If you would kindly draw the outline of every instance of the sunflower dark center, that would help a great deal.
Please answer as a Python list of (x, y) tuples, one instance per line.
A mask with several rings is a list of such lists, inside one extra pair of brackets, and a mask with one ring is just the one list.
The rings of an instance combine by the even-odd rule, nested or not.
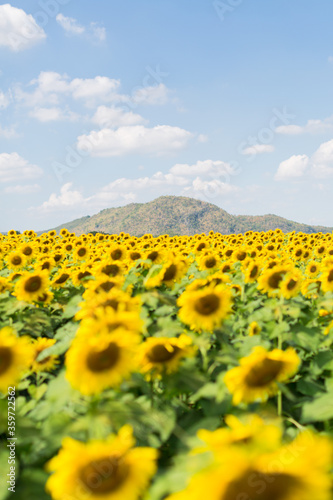
[(119, 273), (120, 269), (118, 265), (114, 264), (110, 264), (103, 267), (102, 270), (103, 273), (109, 276), (115, 277)]
[(297, 498), (297, 494), (301, 489), (301, 483), (299, 479), (288, 474), (284, 473), (277, 473), (265, 474), (252, 470), (247, 470), (240, 478), (233, 481), (229, 484), (221, 499), (222, 500), (251, 499), (260, 500), (284, 500), (293, 496), (293, 498)]
[(0, 347), (0, 375), (4, 374), (11, 365), (13, 358), (12, 350), (8, 347)]
[(156, 363), (161, 363), (169, 361), (174, 358), (177, 353), (179, 352), (180, 348), (176, 346), (172, 346), (172, 350), (171, 351), (167, 349), (164, 345), (160, 344), (153, 346), (152, 348), (149, 352), (147, 356), (150, 361)]
[(106, 349), (99, 351), (93, 351), (88, 354), (87, 359), (87, 365), (90, 370), (95, 373), (102, 372), (106, 370), (111, 369), (117, 362), (119, 358), (120, 354), (120, 350), (117, 344), (111, 342)]
[(82, 257), (85, 255), (86, 255), (87, 251), (85, 248), (80, 248), (77, 253), (78, 253), (79, 256)]
[(98, 288), (99, 289), (101, 289), (106, 292), (110, 291), (115, 285), (115, 283), (114, 283), (110, 281), (111, 282), (105, 282), (100, 284)]
[(19, 256), (14, 256), (12, 259), (12, 264), (15, 265), (20, 265), (22, 262), (22, 258)]
[(295, 280), (291, 278), (288, 283), (287, 285), (287, 289), (291, 291), (292, 290), (296, 287), (297, 284), (297, 280), (296, 282)]
[(298, 250), (297, 250), (295, 255), (298, 257), (300, 257), (302, 254), (302, 250), (300, 249)]
[(148, 254), (148, 259), (149, 259), (154, 262), (157, 258), (158, 256), (158, 252), (156, 251), (152, 251), (152, 252)]
[(329, 281), (327, 282), (332, 282), (333, 280), (333, 269), (331, 270), (330, 270), (327, 280)]
[(220, 300), (218, 296), (213, 293), (204, 296), (198, 299), (195, 303), (195, 308), (196, 312), (202, 315), (207, 316), (212, 314), (217, 310), (218, 310), (220, 304)]
[(250, 278), (255, 278), (257, 276), (258, 272), (258, 270), (259, 270), (257, 265), (254, 265), (250, 273)]
[(38, 276), (31, 276), (25, 283), (24, 288), (26, 292), (28, 292), (32, 293), (36, 292), (41, 289), (42, 283), (42, 279)]
[(32, 253), (32, 248), (30, 247), (25, 247), (23, 250), (23, 254), (27, 256), (30, 256)]
[(317, 271), (317, 267), (315, 266), (311, 266), (310, 271), (311, 273), (315, 273)]
[(206, 244), (204, 243), (200, 243), (197, 247), (197, 251), (199, 251), (203, 250), (206, 246)]
[(104, 308), (108, 307), (112, 307), (115, 311), (117, 311), (119, 306), (119, 301), (116, 299), (107, 299), (106, 301), (101, 304)]
[(283, 278), (283, 275), (286, 273), (283, 271), (279, 271), (281, 272), (275, 272), (269, 277), (268, 282), (269, 287), (273, 289), (277, 289), (278, 288), (280, 283)]
[(89, 271), (83, 271), (85, 272), (80, 272), (78, 275), (78, 279), (81, 280), (92, 275), (91, 274)]
[(239, 261), (243, 261), (245, 259), (247, 254), (245, 253), (247, 252), (242, 251), (237, 254), (237, 258)]
[(215, 266), (217, 262), (215, 257), (209, 257), (205, 262), (205, 266), (209, 269), (214, 267)]
[(103, 497), (119, 489), (126, 480), (129, 474), (129, 466), (124, 461), (122, 457), (112, 456), (108, 456), (108, 457), (100, 459), (90, 463), (80, 470), (79, 477), (84, 486), (94, 495)]
[(111, 258), (114, 260), (118, 260), (122, 257), (122, 253), (121, 249), (116, 249), (111, 252)]
[(66, 273), (64, 273), (54, 282), (57, 284), (62, 284), (64, 283), (69, 279), (70, 275)]
[(171, 265), (167, 267), (164, 273), (163, 280), (161, 281), (169, 281), (174, 279), (176, 275), (177, 271), (177, 267), (175, 264), (171, 264)]
[(275, 380), (280, 373), (283, 367), (283, 362), (278, 360), (266, 359), (259, 363), (255, 366), (251, 368), (245, 379), (247, 385), (252, 388), (263, 387)]

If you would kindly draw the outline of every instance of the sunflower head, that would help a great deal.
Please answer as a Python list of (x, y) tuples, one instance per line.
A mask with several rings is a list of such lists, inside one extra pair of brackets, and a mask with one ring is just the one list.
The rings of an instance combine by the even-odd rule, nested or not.
[(158, 453), (156, 449), (145, 447), (135, 447), (132, 428), (126, 425), (120, 429), (118, 435), (112, 435), (104, 440), (95, 440), (85, 443), (69, 438), (65, 438), (62, 443), (62, 447), (58, 454), (47, 463), (47, 470), (53, 473), (47, 481), (46, 489), (52, 496), (56, 500), (67, 498), (82, 500), (89, 498), (91, 500), (137, 500), (142, 496), (157, 468), (156, 462)]
[(146, 374), (149, 379), (152, 377), (159, 377), (164, 373), (170, 373), (177, 370), (181, 360), (186, 357), (194, 356), (196, 349), (192, 344), (192, 339), (183, 333), (179, 338), (157, 337), (149, 337), (139, 348), (138, 360), (142, 373)]
[(14, 386), (18, 383), (20, 379), (28, 369), (32, 362), (34, 354), (34, 350), (31, 344), (30, 338), (26, 337), (17, 337), (14, 331), (11, 327), (5, 327), (0, 330), (0, 392), (7, 393), (9, 386)]
[(48, 271), (36, 271), (31, 273), (29, 272), (24, 273), (20, 278), (15, 287), (15, 294), (18, 300), (22, 300), (28, 302), (32, 302), (36, 301), (47, 291), (48, 287)]
[(262, 347), (256, 347), (253, 351), (251, 355), (240, 360), (240, 366), (229, 370), (225, 376), (225, 382), (229, 390), (233, 395), (233, 403), (236, 405), (242, 402), (249, 403), (259, 400), (264, 401), (278, 392), (278, 387), (277, 382), (285, 382), (296, 373), (300, 364), (300, 359), (294, 349), (290, 348), (285, 351), (278, 349), (268, 352)]

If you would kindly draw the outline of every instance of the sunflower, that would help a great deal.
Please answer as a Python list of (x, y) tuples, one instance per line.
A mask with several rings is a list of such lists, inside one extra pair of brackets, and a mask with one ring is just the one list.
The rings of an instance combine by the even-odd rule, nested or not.
[(206, 270), (211, 272), (216, 270), (220, 264), (220, 260), (219, 256), (215, 253), (209, 252), (211, 253), (206, 253), (199, 257), (198, 262), (198, 264), (199, 270), (204, 271)]
[(10, 291), (12, 287), (11, 283), (10, 282), (7, 278), (1, 277), (0, 278), (0, 294), (5, 292), (6, 291)]
[(108, 328), (101, 329), (97, 335), (92, 336), (89, 331), (86, 335), (81, 334), (75, 337), (66, 355), (66, 377), (74, 388), (78, 390), (85, 395), (97, 394), (108, 388), (120, 385), (123, 380), (128, 377), (136, 368), (135, 356), (137, 346), (140, 341), (140, 337), (120, 327), (109, 334)]
[(197, 436), (205, 445), (194, 449), (192, 453), (196, 454), (208, 451), (218, 454), (228, 449), (231, 445), (239, 447), (240, 446), (251, 448), (258, 450), (259, 446), (261, 450), (270, 451), (275, 449), (280, 445), (282, 437), (282, 428), (278, 420), (266, 423), (260, 416), (253, 414), (248, 414), (241, 419), (233, 415), (227, 415), (224, 419), (227, 427), (222, 428), (212, 431), (201, 429), (197, 432)]
[(53, 278), (51, 283), (51, 287), (54, 288), (60, 288), (64, 286), (71, 278), (71, 269), (66, 266), (61, 266), (58, 270), (56, 274)]
[(331, 266), (325, 269), (322, 274), (320, 278), (321, 284), (321, 289), (324, 293), (333, 291), (333, 265), (331, 265)]
[(8, 387), (17, 385), (25, 371), (27, 371), (33, 359), (34, 351), (29, 337), (18, 337), (11, 327), (5, 327), (0, 330), (0, 392), (7, 395)]
[(297, 436), (295, 440), (286, 445), (279, 446), (270, 452), (263, 453), (260, 447), (257, 451), (243, 447), (229, 447), (217, 456), (211, 465), (194, 474), (185, 490), (167, 497), (167, 500), (200, 500), (205, 497), (211, 500), (314, 500), (331, 500), (331, 479), (330, 472), (332, 456), (332, 444), (329, 438), (316, 435), (310, 431), (304, 431)]
[(156, 462), (158, 457), (158, 452), (155, 448), (143, 447), (136, 447), (131, 426), (127, 425), (119, 430), (118, 435), (111, 435), (105, 440), (93, 440), (87, 443), (81, 442), (68, 437), (62, 440), (62, 447), (57, 456), (53, 457), (47, 464), (47, 470), (54, 473), (50, 476), (46, 484), (46, 489), (51, 495), (54, 500), (72, 499), (79, 500), (129, 500), (138, 500), (147, 488), (151, 479), (157, 470)]
[(285, 275), (291, 267), (289, 266), (276, 265), (271, 269), (266, 269), (258, 279), (258, 289), (264, 293), (266, 292), (269, 296), (271, 296), (280, 292), (280, 285)]
[(294, 297), (299, 293), (301, 288), (303, 276), (299, 269), (296, 268), (291, 271), (287, 273), (282, 281), (281, 286), (280, 284), (281, 295), (287, 299)]
[(265, 401), (270, 397), (276, 395), (278, 391), (278, 387), (277, 382), (285, 382), (291, 378), (297, 371), (300, 364), (300, 359), (296, 352), (293, 348), (289, 348), (285, 351), (278, 349), (268, 352), (265, 348), (258, 346), (253, 349), (252, 353), (248, 356), (240, 359), (240, 366), (233, 368), (226, 373), (224, 380), (228, 389), (233, 395), (233, 404), (237, 405), (242, 402), (246, 403), (250, 403), (258, 400)]
[(256, 260), (254, 260), (249, 263), (244, 273), (245, 275), (245, 283), (250, 283), (255, 282), (260, 274), (261, 270), (261, 265), (260, 261)]
[(145, 282), (145, 286), (147, 289), (154, 288), (160, 286), (164, 284), (169, 287), (173, 287), (176, 282), (180, 281), (186, 272), (187, 268), (187, 265), (184, 259), (170, 256), (168, 260), (156, 275), (148, 278)]
[(88, 317), (81, 321), (79, 328), (76, 335), (85, 334), (90, 334), (92, 337), (102, 330), (106, 330), (110, 333), (119, 328), (122, 328), (129, 333), (133, 333), (136, 335), (142, 332), (143, 328), (143, 322), (140, 316), (140, 311), (117, 311), (112, 308), (105, 309), (103, 308), (96, 309), (94, 317)]
[(113, 288), (110, 292), (101, 292), (92, 297), (88, 300), (80, 303), (81, 309), (76, 314), (74, 319), (78, 320), (89, 317), (97, 317), (97, 310), (100, 309), (105, 310), (105, 313), (112, 310), (117, 311), (130, 311), (135, 312), (140, 311), (141, 307), (140, 296), (132, 297), (121, 290)]
[(16, 296), (18, 300), (22, 300), (28, 302), (38, 301), (38, 299), (41, 295), (47, 291), (48, 283), (48, 271), (37, 271), (31, 273), (25, 272), (20, 278), (15, 287), (15, 291), (14, 295)]
[(213, 286), (211, 285), (200, 290), (192, 291), (185, 290), (176, 303), (180, 306), (179, 316), (180, 320), (185, 324), (189, 325), (191, 329), (200, 331), (203, 330), (211, 331), (215, 328), (218, 328), (229, 313), (231, 309), (231, 292), (223, 285)]
[(315, 261), (310, 261), (307, 265), (305, 272), (310, 278), (314, 278), (317, 277), (320, 271), (320, 265)]
[(140, 345), (138, 353), (138, 363), (141, 367), (141, 373), (148, 374), (148, 378), (156, 376), (159, 378), (163, 372), (168, 374), (177, 370), (181, 360), (185, 357), (193, 356), (197, 350), (192, 344), (192, 339), (183, 333), (179, 338), (157, 337), (149, 337), (144, 343)]
[(14, 251), (9, 254), (6, 258), (7, 265), (9, 269), (15, 270), (19, 270), (23, 268), (26, 264), (27, 263), (27, 259), (26, 257), (22, 252), (18, 251)]
[(33, 340), (34, 354), (34, 359), (31, 367), (31, 371), (36, 372), (34, 373), (52, 371), (56, 367), (59, 362), (58, 356), (51, 355), (47, 357), (40, 361), (37, 360), (40, 353), (46, 349), (52, 346), (56, 343), (56, 339), (50, 339), (41, 337)]
[(75, 249), (73, 254), (73, 258), (78, 261), (87, 260), (89, 256), (89, 251), (88, 247), (84, 245), (81, 245)]
[(261, 327), (259, 325), (256, 321), (254, 321), (250, 323), (249, 328), (249, 336), (259, 335), (261, 331)]

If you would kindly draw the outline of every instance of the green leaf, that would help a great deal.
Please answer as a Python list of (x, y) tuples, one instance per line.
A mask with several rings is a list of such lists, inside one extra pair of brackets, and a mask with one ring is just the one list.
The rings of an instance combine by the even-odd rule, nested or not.
[(313, 401), (305, 403), (303, 407), (302, 420), (304, 423), (320, 421), (321, 422), (330, 420), (333, 416), (333, 393), (331, 392), (323, 395)]

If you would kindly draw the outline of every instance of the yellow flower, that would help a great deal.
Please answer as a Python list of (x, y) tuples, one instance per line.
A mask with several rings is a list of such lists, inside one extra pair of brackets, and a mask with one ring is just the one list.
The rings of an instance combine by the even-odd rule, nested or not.
[(332, 458), (332, 443), (328, 438), (314, 435), (311, 431), (304, 431), (290, 444), (280, 446), (272, 452), (264, 453), (259, 449), (257, 453), (248, 451), (245, 447), (230, 447), (218, 456), (211, 465), (193, 475), (186, 489), (167, 497), (167, 500), (201, 500), (205, 498), (213, 500), (330, 500), (332, 483), (330, 473)]
[(255, 282), (260, 274), (261, 268), (261, 264), (258, 260), (254, 260), (248, 265), (244, 273), (245, 275), (245, 283), (248, 283)]
[(147, 488), (151, 479), (157, 470), (156, 462), (158, 457), (158, 451), (148, 447), (135, 447), (135, 440), (130, 426), (126, 425), (120, 429), (118, 435), (111, 435), (105, 440), (93, 440), (87, 443), (81, 442), (68, 437), (64, 439), (59, 453), (47, 463), (47, 471), (54, 472), (48, 479), (46, 489), (51, 495), (54, 500), (64, 500), (65, 498), (79, 500), (138, 500)]
[(144, 286), (148, 289), (160, 286), (164, 284), (169, 287), (173, 287), (176, 282), (180, 281), (186, 272), (187, 268), (186, 262), (181, 258), (177, 258), (171, 256), (158, 273), (158, 274), (152, 277), (147, 279)]
[(321, 289), (324, 293), (333, 291), (333, 266), (331, 265), (331, 266), (326, 268), (323, 272), (320, 278), (321, 284)]
[(7, 278), (1, 277), (0, 278), (0, 293), (4, 293), (6, 291), (10, 291), (12, 287), (11, 283), (10, 282)]
[(189, 325), (191, 329), (200, 331), (203, 330), (211, 331), (220, 326), (222, 322), (230, 312), (231, 308), (231, 292), (223, 285), (213, 286), (211, 285), (202, 289), (190, 291), (185, 291), (179, 298), (177, 302), (180, 307), (179, 316), (180, 320), (185, 324)]
[(19, 270), (23, 268), (26, 265), (27, 261), (26, 257), (23, 253), (18, 251), (15, 251), (11, 253), (6, 257), (7, 267), (13, 270)]
[(261, 328), (256, 321), (254, 321), (250, 323), (249, 328), (249, 336), (252, 336), (260, 334), (261, 330)]
[(16, 285), (14, 294), (18, 300), (22, 300), (28, 302), (38, 301), (39, 297), (40, 297), (47, 291), (48, 285), (48, 271), (36, 271), (31, 273), (26, 271), (20, 278)]
[(0, 392), (7, 394), (8, 387), (14, 386), (19, 382), (25, 371), (27, 371), (33, 359), (34, 351), (29, 337), (17, 337), (12, 328), (8, 327), (5, 327), (0, 330)]
[(285, 275), (289, 269), (287, 266), (280, 266), (276, 265), (271, 269), (266, 269), (258, 279), (258, 289), (264, 293), (265, 292), (270, 296), (271, 296), (280, 292), (280, 286), (283, 279)]
[(136, 364), (135, 357), (137, 346), (140, 341), (140, 336), (129, 333), (123, 328), (118, 328), (111, 333), (105, 328), (95, 335), (91, 335), (90, 332), (76, 336), (73, 341), (66, 355), (66, 377), (74, 388), (78, 390), (85, 395), (97, 394), (108, 388), (120, 385), (123, 380), (129, 377), (132, 372), (136, 369)]
[(31, 368), (32, 371), (36, 373), (41, 372), (45, 372), (52, 371), (56, 367), (59, 362), (58, 356), (51, 355), (47, 357), (40, 361), (37, 361), (39, 354), (44, 350), (50, 347), (56, 343), (56, 339), (50, 339), (41, 337), (33, 341), (34, 353), (34, 359)]
[(249, 403), (256, 401), (265, 401), (270, 397), (276, 395), (278, 391), (278, 387), (277, 382), (285, 382), (293, 376), (297, 371), (300, 364), (300, 359), (293, 348), (289, 348), (285, 351), (278, 349), (268, 352), (265, 348), (258, 346), (252, 352), (249, 356), (240, 359), (240, 366), (233, 368), (226, 373), (224, 380), (228, 389), (233, 395), (233, 404), (237, 405), (242, 402)]
[(177, 370), (180, 362), (184, 357), (192, 356), (195, 354), (196, 350), (192, 343), (192, 339), (183, 333), (179, 338), (157, 337), (149, 337), (144, 343), (140, 345), (138, 353), (138, 363), (141, 367), (141, 372), (146, 374), (150, 372), (151, 376), (155, 376), (159, 377), (162, 373), (170, 373)]
[(228, 447), (233, 446), (253, 447), (257, 451), (259, 447), (263, 451), (268, 451), (276, 449), (280, 444), (282, 436), (282, 429), (278, 421), (266, 423), (259, 415), (250, 414), (241, 419), (233, 415), (226, 415), (225, 420), (228, 427), (220, 428), (215, 431), (210, 431), (202, 429), (197, 432), (198, 438), (206, 444), (202, 447), (194, 449), (192, 453), (196, 454), (211, 451), (217, 455), (221, 453), (228, 452)]
[(302, 282), (302, 273), (296, 268), (291, 271), (287, 273), (281, 283), (280, 288), (282, 296), (288, 299), (292, 298), (298, 294), (301, 288)]

